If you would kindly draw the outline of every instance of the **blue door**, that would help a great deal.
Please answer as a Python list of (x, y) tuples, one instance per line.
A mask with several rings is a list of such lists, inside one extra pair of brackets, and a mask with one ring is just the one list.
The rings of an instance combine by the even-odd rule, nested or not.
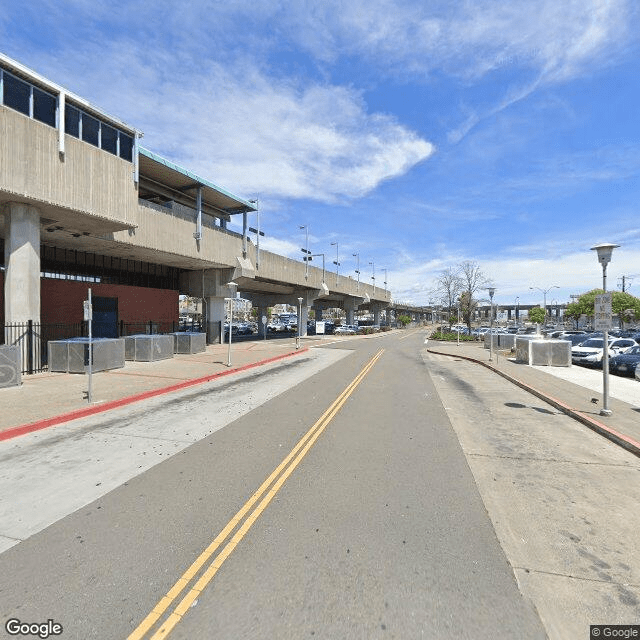
[(92, 328), (93, 336), (99, 338), (118, 338), (118, 298), (96, 297), (92, 297), (93, 317), (93, 324)]

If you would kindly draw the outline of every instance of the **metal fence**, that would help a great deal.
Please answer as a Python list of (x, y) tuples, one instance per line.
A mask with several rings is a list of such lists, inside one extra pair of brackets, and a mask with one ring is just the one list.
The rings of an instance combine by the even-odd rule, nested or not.
[[(48, 341), (63, 340), (71, 338), (88, 336), (88, 329), (87, 322), (45, 324), (29, 321), (24, 322), (5, 324), (3, 333), (0, 337), (0, 344), (15, 345), (20, 347), (22, 375), (42, 372), (48, 369)], [(150, 320), (135, 322), (120, 322), (118, 328), (120, 337), (138, 334), (148, 334), (171, 333), (181, 331), (201, 332), (202, 328), (199, 322), (190, 322), (158, 321)]]
[(86, 322), (67, 324), (60, 323), (52, 324), (43, 324), (30, 321), (22, 323), (5, 324), (3, 334), (4, 344), (18, 346), (20, 350), (22, 369), (21, 374), (32, 374), (42, 372), (47, 368), (48, 360), (48, 342), (54, 340), (62, 340), (74, 337), (87, 336)]

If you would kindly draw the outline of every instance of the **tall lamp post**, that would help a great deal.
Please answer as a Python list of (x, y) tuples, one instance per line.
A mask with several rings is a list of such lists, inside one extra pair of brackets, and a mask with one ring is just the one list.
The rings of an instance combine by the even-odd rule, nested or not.
[(354, 253), (352, 257), (356, 257), (356, 268), (355, 272), (357, 275), (357, 291), (359, 291), (360, 276), (359, 261), (359, 253)]
[(299, 226), (300, 230), (305, 229), (306, 240), (305, 244), (305, 248), (301, 250), (304, 255), (305, 267), (305, 279), (308, 279), (308, 270), (310, 257), (309, 242), (309, 232), (308, 225)]
[(302, 317), (301, 310), (303, 299), (302, 297), (298, 297), (298, 333), (296, 343), (296, 349), (300, 348), (301, 329)]
[(375, 296), (375, 265), (373, 261), (368, 264), (372, 266), (372, 276), (371, 278), (373, 282), (373, 293)]
[(338, 241), (331, 243), (331, 246), (336, 246), (336, 261), (335, 259), (334, 263), (336, 266), (336, 287), (338, 286), (339, 266), (340, 266), (339, 257), (339, 245)]
[(515, 324), (518, 325), (519, 323), (519, 297), (518, 295), (515, 299)]
[(536, 287), (530, 287), (531, 290), (537, 290), (543, 292), (544, 300), (544, 323), (546, 326), (547, 311), (546, 300), (546, 296), (548, 292), (552, 289), (556, 288), (560, 288), (560, 287), (556, 285), (552, 285), (552, 286), (546, 289), (544, 289)]
[(229, 323), (228, 346), (228, 357), (227, 366), (231, 367), (231, 350), (232, 336), (233, 304), (236, 294), (238, 285), (234, 282), (230, 282), (226, 285), (230, 290), (231, 295), (229, 299)]
[[(599, 415), (609, 416), (613, 413), (609, 408), (609, 359), (608, 336), (608, 328), (603, 329), (603, 357), (602, 361), (603, 369), (603, 406)], [(602, 266), (603, 280), (603, 291), (607, 293), (606, 280), (606, 274), (607, 266), (611, 259), (613, 249), (619, 247), (619, 245), (608, 243), (602, 243), (591, 248), (597, 252), (598, 260)]]
[(489, 287), (488, 290), (490, 298), (490, 356), (489, 360), (491, 363), (492, 359), (493, 353), (493, 299), (496, 289), (493, 287)]

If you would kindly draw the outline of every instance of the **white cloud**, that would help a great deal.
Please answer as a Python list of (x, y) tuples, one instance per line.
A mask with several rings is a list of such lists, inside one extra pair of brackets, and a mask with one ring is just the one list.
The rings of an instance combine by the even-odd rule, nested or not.
[(368, 112), (359, 92), (349, 87), (313, 82), (305, 83), (271, 78), (252, 62), (237, 60), (231, 65), (210, 61), (197, 66), (193, 61), (184, 64), (170, 52), (146, 50), (144, 44), (120, 41), (97, 48), (87, 43), (81, 55), (61, 55), (55, 60), (46, 60), (37, 68), (49, 67), (49, 75), (79, 94), (144, 131), (144, 145), (239, 194), (265, 193), (272, 197), (307, 198), (326, 202), (360, 197), (374, 189), (383, 181), (403, 174), (435, 152), (433, 145), (405, 127), (390, 115)]

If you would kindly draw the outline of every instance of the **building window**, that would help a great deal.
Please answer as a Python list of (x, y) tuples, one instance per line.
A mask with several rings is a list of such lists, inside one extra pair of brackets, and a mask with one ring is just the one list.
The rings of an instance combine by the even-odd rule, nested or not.
[(65, 104), (65, 133), (66, 133), (76, 138), (80, 138), (80, 114), (79, 110), (72, 106)]
[(119, 140), (119, 153), (120, 157), (131, 162), (133, 154), (133, 137), (130, 136), (120, 131)]
[(117, 151), (118, 133), (116, 129), (102, 122), (101, 127), (101, 148), (117, 156)]
[(30, 102), (31, 86), (27, 83), (6, 72), (4, 74), (4, 105), (28, 116), (30, 115)]
[(99, 145), (100, 122), (95, 118), (85, 113), (82, 113), (82, 140), (91, 144), (99, 148)]
[[(130, 162), (133, 160), (134, 140), (132, 136), (70, 104), (65, 102), (65, 133), (82, 140)], [(55, 128), (57, 123), (58, 100), (57, 96), (21, 79), (0, 67), (0, 104), (15, 110), (25, 115)]]
[(53, 96), (33, 86), (33, 118), (53, 127), (56, 127), (56, 98)]

